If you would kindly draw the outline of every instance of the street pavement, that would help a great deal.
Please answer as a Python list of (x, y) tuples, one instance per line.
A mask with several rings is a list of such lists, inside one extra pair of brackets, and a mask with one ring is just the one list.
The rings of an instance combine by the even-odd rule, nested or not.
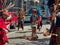
[(32, 41), (27, 40), (20, 38), (25, 35), (27, 36), (31, 36), (31, 31), (32, 31), (30, 26), (32, 26), (28, 23), (27, 22), (24, 26), (24, 30), (23, 32), (20, 28), (19, 32), (16, 28), (16, 31), (11, 32), (7, 34), (7, 35), (9, 39), (9, 44), (5, 44), (8, 45), (49, 45), (50, 37), (50, 36), (45, 37), (43, 36), (43, 32), (45, 32), (47, 27), (48, 28), (51, 26), (49, 24), (45, 24), (45, 22), (43, 20), (44, 23), (41, 30), (39, 30), (41, 31), (37, 30), (37, 34), (39, 38), (37, 40), (33, 41)]

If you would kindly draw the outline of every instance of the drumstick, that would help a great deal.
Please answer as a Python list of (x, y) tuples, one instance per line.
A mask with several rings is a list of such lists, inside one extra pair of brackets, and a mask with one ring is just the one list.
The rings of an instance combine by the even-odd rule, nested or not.
[(52, 35), (57, 36), (59, 35), (57, 34), (47, 33), (43, 33), (44, 37), (45, 36), (51, 35), (52, 37)]
[(49, 34), (52, 35), (58, 36), (58, 34)]

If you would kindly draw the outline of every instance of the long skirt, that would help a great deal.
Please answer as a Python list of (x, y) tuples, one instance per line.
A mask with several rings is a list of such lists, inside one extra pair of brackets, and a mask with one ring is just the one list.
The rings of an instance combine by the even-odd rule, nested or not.
[(24, 21), (19, 21), (18, 24), (18, 30), (20, 28), (24, 29), (23, 24), (24, 26)]

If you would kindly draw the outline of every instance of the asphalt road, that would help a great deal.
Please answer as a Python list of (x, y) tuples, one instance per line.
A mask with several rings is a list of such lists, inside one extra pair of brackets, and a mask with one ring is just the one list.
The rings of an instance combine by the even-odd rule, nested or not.
[[(25, 36), (31, 36), (31, 30), (32, 32), (30, 25), (31, 24), (25, 24), (24, 29), (24, 30), (23, 32), (20, 28), (20, 31), (16, 31), (18, 30), (8, 33), (7, 35), (9, 39), (9, 44), (5, 44), (8, 45), (49, 45), (50, 37), (50, 36), (45, 37), (43, 36), (43, 32), (45, 32), (47, 27), (49, 28), (51, 26), (48, 24), (43, 24), (43, 26), (41, 30), (39, 30), (41, 31), (37, 30), (37, 34), (39, 38), (37, 40), (33, 41), (26, 40), (21, 38), (21, 36), (27, 35)], [(45, 21), (42, 22), (45, 23)]]

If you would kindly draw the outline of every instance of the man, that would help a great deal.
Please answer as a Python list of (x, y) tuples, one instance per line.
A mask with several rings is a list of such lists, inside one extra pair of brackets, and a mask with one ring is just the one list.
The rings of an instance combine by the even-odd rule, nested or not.
[[(58, 4), (56, 4), (57, 5), (57, 7), (55, 7), (55, 11), (53, 17), (52, 17), (52, 23), (51, 23), (51, 27), (50, 27), (49, 33), (56, 34), (56, 29), (57, 29), (57, 27), (60, 27), (60, 0), (59, 0)], [(51, 37), (49, 45), (53, 45), (56, 44), (56, 42), (60, 42), (55, 40), (57, 40), (56, 35), (53, 35)], [(58, 37), (58, 38), (60, 38)], [(58, 45), (58, 43), (57, 44)], [(59, 39), (58, 39), (59, 40)]]

